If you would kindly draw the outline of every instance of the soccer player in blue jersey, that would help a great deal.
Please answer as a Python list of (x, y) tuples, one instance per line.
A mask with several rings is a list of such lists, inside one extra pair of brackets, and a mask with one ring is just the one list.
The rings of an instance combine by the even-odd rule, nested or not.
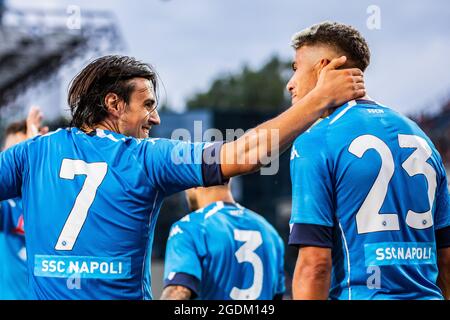
[(207, 188), (195, 188), (185, 191), (191, 212), (173, 225), (171, 229), (166, 249), (164, 273), (164, 289), (161, 299), (169, 299), (184, 300), (197, 298), (201, 300), (261, 300), (280, 299), (285, 291), (284, 262), (284, 246), (283, 241), (272, 225), (259, 215), (243, 207), (234, 201), (229, 184)]
[[(169, 195), (192, 187), (221, 185), (230, 177), (258, 170), (267, 155), (261, 155), (261, 149), (271, 151), (285, 150), (295, 137), (320, 116), (327, 109), (365, 94), (362, 73), (359, 69), (335, 70), (347, 60), (344, 56), (335, 60), (322, 72), (317, 86), (311, 93), (279, 116), (264, 123), (235, 141), (227, 143), (194, 143), (162, 139), (148, 139), (151, 126), (161, 124), (157, 109), (157, 82), (154, 70), (148, 65), (126, 56), (106, 56), (93, 61), (76, 76), (70, 87), (68, 99), (72, 114), (72, 126), (22, 143), (0, 154), (0, 200), (21, 196), (23, 201), (30, 291), (34, 299), (151, 299), (150, 262), (154, 228), (163, 199)], [(270, 135), (271, 129), (277, 131), (278, 141)], [(235, 161), (238, 155), (240, 159), (255, 159), (258, 161)]]
[[(300, 247), (293, 280), (293, 298), (298, 299), (439, 299), (450, 297), (450, 210), (446, 176), (442, 160), (430, 140), (415, 123), (391, 109), (366, 98), (349, 102), (330, 112), (295, 140), (291, 151), (292, 207), (290, 244)], [(370, 52), (367, 43), (359, 32), (352, 27), (337, 23), (325, 22), (306, 29), (293, 37), (293, 46), (296, 50), (293, 76), (287, 86), (294, 104), (313, 88), (320, 70), (333, 58), (345, 54), (348, 58), (346, 66), (357, 67), (364, 71), (369, 64)]]
[[(14, 198), (0, 202), (0, 300), (24, 300), (28, 298), (28, 292), (26, 256), (22, 202), (20, 198)], [(27, 119), (19, 122), (12, 123), (7, 127), (6, 132), (5, 143), (3, 149), (5, 150), (23, 141), (34, 137), (39, 134), (44, 134), (48, 131), (47, 127), (41, 128), (42, 118), (42, 113), (38, 107), (32, 107), (29, 112)]]

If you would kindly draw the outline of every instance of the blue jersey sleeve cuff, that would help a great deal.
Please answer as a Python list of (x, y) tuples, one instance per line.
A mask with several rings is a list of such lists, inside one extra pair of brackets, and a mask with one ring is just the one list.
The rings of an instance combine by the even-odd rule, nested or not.
[(200, 284), (200, 280), (193, 276), (189, 274), (185, 273), (176, 273), (174, 277), (171, 280), (167, 279), (164, 280), (164, 287), (171, 286), (182, 286), (187, 288), (191, 290), (192, 294), (191, 299), (195, 299), (199, 294)]
[(206, 187), (226, 184), (230, 180), (224, 178), (221, 170), (220, 159), (220, 151), (224, 142), (215, 142), (204, 148), (203, 152), (202, 171), (202, 175), (204, 187)]
[(333, 248), (333, 243), (332, 239), (333, 237), (333, 227), (324, 226), (320, 225), (308, 224), (294, 224), (291, 231), (289, 239), (289, 245), (294, 246), (310, 246), (328, 248)]
[(441, 249), (450, 247), (450, 226), (440, 229), (436, 231), (436, 245), (438, 249)]

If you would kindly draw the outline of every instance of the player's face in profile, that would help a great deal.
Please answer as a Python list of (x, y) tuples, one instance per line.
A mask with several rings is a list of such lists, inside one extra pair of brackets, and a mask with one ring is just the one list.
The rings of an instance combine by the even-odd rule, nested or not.
[(5, 144), (3, 150), (5, 150), (23, 141), (27, 140), (27, 136), (25, 133), (19, 132), (17, 133), (8, 135), (5, 140)]
[(294, 72), (286, 87), (291, 95), (292, 104), (294, 104), (301, 99), (311, 91), (316, 86), (318, 79), (318, 73), (316, 69), (317, 65), (317, 55), (316, 48), (307, 46), (303, 46), (296, 50), (294, 62), (292, 64), (292, 68)]
[(151, 129), (153, 125), (160, 125), (160, 120), (159, 115), (156, 109), (156, 98), (153, 86), (150, 80), (142, 78), (137, 78), (133, 80), (135, 87), (130, 97), (129, 103), (119, 122), (120, 132), (125, 135), (140, 138), (148, 138)]

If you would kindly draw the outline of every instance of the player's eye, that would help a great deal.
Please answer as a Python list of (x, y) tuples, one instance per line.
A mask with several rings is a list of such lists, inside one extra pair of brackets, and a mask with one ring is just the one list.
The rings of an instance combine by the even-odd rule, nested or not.
[(145, 108), (150, 111), (154, 111), (152, 110), (155, 109), (156, 106), (155, 101), (149, 101), (145, 103)]

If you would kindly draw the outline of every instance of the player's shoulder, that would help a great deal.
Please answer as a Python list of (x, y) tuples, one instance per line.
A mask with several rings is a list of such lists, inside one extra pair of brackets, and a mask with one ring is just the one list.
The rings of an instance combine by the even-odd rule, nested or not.
[(223, 202), (224, 201), (217, 201), (195, 211), (188, 214), (178, 221), (179, 224), (189, 225), (189, 227), (202, 225), (200, 226), (204, 227), (211, 223), (215, 223), (217, 219), (224, 219), (228, 215), (238, 215), (242, 214), (241, 209)]
[(180, 140), (164, 138), (146, 138), (144, 139), (135, 139), (139, 141), (137, 142), (149, 146), (159, 148), (171, 147), (178, 146), (184, 146), (192, 144), (197, 144), (202, 145), (206, 143), (200, 142), (195, 142)]
[(183, 217), (177, 221), (177, 223), (184, 224), (195, 225), (202, 224), (203, 220), (204, 220), (205, 210), (207, 208), (202, 208), (195, 211), (191, 212)]
[[(407, 126), (418, 128), (417, 124), (412, 120), (397, 111), (391, 107), (373, 100), (358, 99), (350, 101), (337, 109), (327, 118), (327, 123), (330, 131), (336, 130), (341, 131), (346, 128), (350, 128), (354, 129), (363, 128), (368, 125), (380, 122), (384, 125), (388, 123), (398, 127)], [(380, 121), (373, 122), (376, 118)]]
[(191, 226), (195, 225), (199, 225), (203, 223), (205, 219), (205, 216), (210, 210), (211, 209), (215, 207), (214, 204), (212, 204), (194, 211), (187, 214), (177, 221), (176, 222), (175, 224), (183, 225), (187, 225)]
[(49, 140), (55, 140), (67, 138), (69, 136), (73, 134), (75, 134), (75, 132), (74, 128), (58, 128), (57, 130), (51, 131), (44, 135), (39, 135), (34, 138), (27, 141), (38, 143), (45, 142)]
[(193, 145), (195, 149), (200, 148), (204, 148), (206, 144), (201, 142), (193, 143), (189, 141), (177, 140), (173, 139), (161, 138), (148, 138), (144, 139), (136, 139), (137, 144), (139, 149), (143, 150), (150, 155), (155, 156), (162, 155), (167, 156), (169, 153), (176, 161), (180, 161), (189, 157)]
[(203, 208), (185, 215), (180, 219), (173, 223), (170, 229), (169, 236), (169, 241), (176, 236), (182, 234), (185, 236), (194, 236), (191, 231), (195, 231), (195, 234), (199, 234), (199, 232), (203, 226), (204, 217), (203, 212)]
[(291, 162), (297, 160), (295, 159), (314, 157), (312, 158), (322, 157), (327, 154), (328, 150), (328, 127), (327, 125), (328, 119), (322, 118), (317, 120), (314, 124), (303, 133), (297, 137), (292, 145), (290, 158)]
[(380, 104), (378, 102), (371, 100), (360, 99), (358, 100), (352, 100), (334, 110), (330, 115), (326, 117), (324, 123), (329, 131), (340, 131), (346, 127), (350, 127), (354, 128), (359, 126), (369, 120), (370, 122), (371, 116), (378, 116), (389, 114), (393, 111), (390, 108)]
[(263, 216), (252, 210), (244, 207), (238, 204), (239, 207), (241, 208), (246, 219), (252, 221), (254, 226), (261, 231), (263, 231), (281, 240), (281, 238), (278, 232), (274, 226)]

